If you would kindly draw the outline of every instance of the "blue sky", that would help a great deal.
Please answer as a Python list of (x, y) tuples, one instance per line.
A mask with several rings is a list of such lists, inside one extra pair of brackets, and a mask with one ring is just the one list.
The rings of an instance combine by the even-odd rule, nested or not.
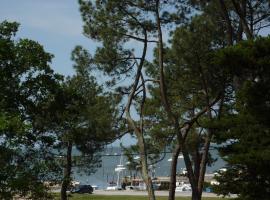
[[(71, 75), (74, 73), (70, 56), (71, 52), (76, 45), (81, 45), (89, 50), (91, 54), (94, 54), (97, 44), (84, 36), (82, 33), (82, 22), (79, 10), (79, 5), (77, 0), (0, 0), (0, 21), (6, 20), (19, 22), (21, 25), (17, 36), (23, 38), (28, 38), (37, 41), (42, 44), (47, 52), (54, 54), (54, 58), (52, 61), (52, 68), (58, 73), (66, 75)], [(137, 53), (140, 49), (138, 43), (131, 42), (129, 45), (136, 49)], [(151, 43), (147, 58), (151, 59), (152, 55), (151, 51), (153, 47)], [(262, 35), (268, 35), (270, 31), (269, 32), (269, 27), (261, 32)], [(168, 33), (165, 33), (166, 39), (168, 39)]]
[(83, 36), (82, 31), (82, 22), (79, 11), (79, 6), (76, 0), (0, 0), (0, 21), (6, 20), (19, 22), (21, 24), (17, 36), (23, 38), (28, 38), (37, 41), (44, 46), (45, 50), (55, 56), (52, 62), (52, 68), (60, 74), (69, 75), (73, 74), (72, 63), (70, 60), (70, 54), (75, 45), (81, 45), (87, 48), (93, 54), (96, 44)]

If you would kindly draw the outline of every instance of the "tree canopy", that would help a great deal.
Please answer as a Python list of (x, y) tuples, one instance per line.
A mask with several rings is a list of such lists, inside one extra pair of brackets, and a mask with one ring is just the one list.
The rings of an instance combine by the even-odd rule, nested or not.
[(48, 133), (47, 127), (42, 124), (43, 117), (42, 113), (46, 111), (46, 106), (47, 98), (53, 95), (61, 79), (60, 75), (55, 74), (49, 65), (52, 59), (52, 55), (44, 51), (43, 47), (38, 43), (28, 39), (23, 39), (15, 40), (14, 37), (19, 27), (19, 23), (10, 23), (5, 21), (0, 24), (0, 73), (1, 77), (0, 86), (0, 108), (1, 112), (0, 117), (0, 161), (1, 165), (0, 176), (0, 197), (4, 199), (12, 199), (14, 195), (29, 196), (34, 199), (47, 197), (46, 191), (46, 187), (43, 183), (44, 181), (57, 179), (57, 166), (52, 162), (53, 158), (51, 151), (53, 143), (55, 138)]
[(221, 173), (216, 179), (221, 183), (217, 186), (219, 194), (227, 194), (232, 193), (239, 194), (241, 199), (268, 199), (270, 194), (269, 151), (270, 138), (269, 125), (270, 116), (269, 115), (269, 102), (270, 94), (269, 81), (270, 73), (269, 75), (270, 57), (269, 58), (270, 37), (265, 38), (258, 38), (254, 41), (245, 41), (233, 47), (223, 50), (219, 52), (218, 61), (221, 64), (231, 69), (233, 73), (240, 77), (241, 85), (238, 89), (235, 95), (235, 103), (231, 105), (229, 114), (224, 119), (220, 128), (221, 133), (217, 137), (219, 141), (224, 143), (219, 149), (223, 158), (227, 163), (227, 171)]

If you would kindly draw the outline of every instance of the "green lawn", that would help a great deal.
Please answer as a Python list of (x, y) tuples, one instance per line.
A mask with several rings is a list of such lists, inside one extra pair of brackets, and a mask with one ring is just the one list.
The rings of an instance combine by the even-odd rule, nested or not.
[[(69, 197), (69, 200), (147, 200), (147, 197), (143, 196), (110, 196), (94, 195), (82, 194), (84, 195), (78, 194), (73, 194), (72, 197)], [(188, 197), (176, 197), (176, 200), (189, 200), (192, 198)], [(222, 198), (203, 198), (203, 200), (225, 200)], [(157, 200), (167, 200), (167, 197), (157, 197)], [(58, 197), (54, 198), (56, 199), (56, 200), (60, 198)]]

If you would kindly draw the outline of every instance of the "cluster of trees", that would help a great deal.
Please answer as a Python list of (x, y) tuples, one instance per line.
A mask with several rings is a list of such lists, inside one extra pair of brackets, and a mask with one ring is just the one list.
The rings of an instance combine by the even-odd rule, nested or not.
[[(117, 117), (116, 105), (118, 100), (116, 96), (104, 92), (102, 87), (98, 85), (95, 79), (91, 74), (91, 68), (90, 55), (80, 47), (76, 47), (72, 53), (72, 59), (74, 63), (75, 75), (66, 78), (53, 72), (49, 65), (53, 56), (44, 51), (43, 47), (38, 43), (28, 39), (14, 39), (19, 23), (10, 23), (5, 21), (0, 24), (0, 58), (1, 88), (0, 92), (1, 100), (0, 107), (1, 111), (0, 122), (0, 199), (11, 199), (15, 196), (23, 196), (33, 199), (52, 199), (48, 190), (51, 184), (62, 183), (61, 199), (67, 199), (66, 192), (70, 184), (73, 165), (88, 172), (92, 172), (99, 166), (100, 158), (98, 154), (106, 144), (112, 141), (118, 134), (115, 118)], [(75, 148), (82, 154), (74, 159), (71, 152)]]
[[(79, 0), (82, 17), (84, 24), (84, 35), (102, 44), (96, 51), (93, 58), (97, 68), (110, 78), (108, 85), (124, 96), (122, 103), (124, 127), (132, 130), (138, 141), (136, 151), (140, 152), (140, 165), (143, 178), (147, 186), (149, 199), (154, 200), (155, 196), (149, 172), (151, 146), (163, 148), (169, 145), (173, 148), (169, 199), (173, 200), (175, 196), (177, 160), (179, 153), (183, 154), (184, 159), (192, 189), (192, 199), (201, 199), (206, 167), (212, 163), (209, 149), (212, 142), (221, 143), (220, 151), (228, 163), (228, 167), (233, 169), (219, 177), (221, 194), (237, 193), (242, 198), (260, 199), (269, 197), (269, 176), (267, 176), (267, 154), (269, 146), (265, 138), (269, 138), (269, 129), (263, 125), (263, 129), (256, 127), (259, 121), (248, 122), (256, 117), (252, 114), (252, 119), (246, 116), (259, 97), (261, 111), (265, 112), (256, 111), (257, 115), (263, 115), (269, 107), (269, 91), (264, 88), (267, 84), (261, 76), (268, 77), (267, 70), (269, 66), (267, 54), (268, 50), (267, 45), (260, 47), (270, 39), (256, 39), (261, 29), (269, 26), (270, 12), (269, 1), (245, 0), (219, 0), (215, 1), (167, 0), (130, 1), (102, 0), (93, 1), (87, 0)], [(250, 180), (250, 185), (244, 184), (236, 189), (226, 181), (231, 178), (235, 182), (236, 173), (240, 178), (236, 180), (242, 183)], [(239, 155), (244, 145), (253, 145), (255, 149), (248, 151), (243, 156)], [(258, 185), (250, 190), (254, 176), (258, 181)], [(243, 162), (252, 153), (251, 163)], [(263, 166), (254, 168), (253, 164), (258, 163), (259, 159)], [(251, 92), (260, 90), (261, 97)], [(259, 169), (264, 170), (265, 174), (260, 176)], [(238, 106), (251, 106), (246, 110)], [(262, 147), (263, 155), (259, 152), (258, 147)], [(262, 56), (260, 61), (256, 62), (257, 56)], [(263, 194), (259, 197), (254, 197), (258, 192)], [(149, 58), (149, 52), (153, 54), (153, 59)], [(122, 84), (120, 80), (129, 80)], [(253, 87), (253, 81), (259, 84)], [(260, 129), (262, 137), (256, 130)], [(253, 96), (253, 100), (246, 96)], [(238, 127), (244, 125), (245, 129)], [(256, 110), (258, 105), (251, 110)], [(251, 146), (246, 146), (246, 151)], [(261, 139), (262, 145), (257, 137)], [(247, 122), (250, 126), (245, 126)]]
[[(47, 53), (43, 50), (42, 46), (35, 42), (27, 39), (22, 39), (15, 42), (13, 38), (17, 31), (18, 27), (17, 23), (2, 22), (0, 25), (0, 58), (1, 88), (0, 93), (1, 99), (0, 110), (1, 108), (0, 127), (0, 149), (1, 154), (0, 159), (1, 166), (0, 175), (0, 199), (12, 199), (14, 195), (18, 194), (23, 196), (28, 194), (31, 190), (31, 198), (36, 198), (40, 196), (46, 197), (45, 187), (41, 181), (50, 179), (54, 180), (57, 176), (58, 167), (49, 161), (53, 159), (51, 148), (53, 138), (48, 134), (47, 129), (42, 122), (42, 113), (47, 110), (42, 109), (46, 106), (47, 98), (55, 92), (61, 77), (53, 72), (48, 64), (53, 56)], [(49, 175), (47, 171), (53, 171)]]
[[(1, 83), (0, 150), (1, 154), (0, 189), (0, 198), (11, 199), (14, 195), (29, 196), (34, 199), (49, 198), (44, 181), (62, 181), (61, 199), (67, 199), (66, 192), (71, 180), (72, 166), (76, 165), (93, 171), (99, 164), (97, 156), (103, 146), (118, 136), (120, 132), (134, 134), (137, 139), (137, 146), (130, 150), (139, 152), (141, 174), (147, 186), (149, 200), (155, 200), (155, 195), (151, 177), (149, 173), (149, 165), (159, 161), (159, 153), (169, 146), (173, 149), (170, 176), (169, 200), (175, 200), (176, 174), (178, 156), (182, 152), (192, 190), (192, 200), (201, 200), (204, 183), (205, 168), (213, 162), (209, 149), (212, 143), (218, 143), (220, 154), (228, 164), (226, 172), (222, 172), (217, 178), (220, 184), (216, 188), (218, 194), (226, 195), (235, 192), (241, 199), (266, 199), (270, 194), (269, 152), (270, 148), (269, 116), (270, 102), (269, 74), (270, 64), (270, 37), (261, 38), (258, 31), (270, 25), (270, 4), (268, 0), (218, 0), (214, 1), (200, 0), (79, 0), (80, 10), (84, 24), (83, 28), (85, 36), (100, 43), (93, 57), (83, 47), (76, 47), (72, 53), (72, 58), (76, 72), (74, 76), (65, 78), (53, 72), (49, 66), (52, 56), (44, 51), (41, 45), (33, 41), (25, 39), (13, 40), (19, 25), (15, 23), (2, 22), (0, 26), (0, 47)], [(105, 89), (98, 85), (92, 71), (97, 70), (103, 73), (107, 80)], [(81, 157), (75, 160), (72, 156), (73, 146), (81, 152)], [(55, 156), (63, 155), (64, 159)], [(114, 94), (108, 92), (111, 88)]]
[[(270, 37), (265, 38), (258, 38), (253, 41), (249, 41), (243, 42), (233, 47), (225, 49), (219, 52), (219, 64), (225, 64), (230, 70), (234, 71), (237, 64), (238, 68), (237, 73), (240, 81), (240, 85), (235, 93), (235, 101), (230, 103), (234, 105), (228, 106), (226, 114), (221, 121), (217, 128), (220, 133), (216, 135), (216, 141), (222, 144), (219, 151), (224, 160), (227, 161), (227, 171), (220, 174), (216, 179), (221, 183), (216, 189), (218, 194), (226, 195), (230, 193), (239, 194), (240, 199), (267, 199), (270, 195), (270, 175), (268, 170), (270, 166), (269, 157), (270, 144), (269, 119), (269, 111), (270, 107), (269, 102), (270, 92), (269, 83), (270, 73), (269, 69), (270, 59), (269, 53), (270, 49)], [(233, 61), (228, 60), (228, 58), (233, 58)], [(227, 141), (226, 145), (223, 144)]]

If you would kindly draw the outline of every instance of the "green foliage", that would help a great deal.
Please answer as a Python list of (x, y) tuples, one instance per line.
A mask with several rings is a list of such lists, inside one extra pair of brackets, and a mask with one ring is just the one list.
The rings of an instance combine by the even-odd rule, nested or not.
[[(227, 39), (222, 41), (225, 47), (232, 44), (228, 40), (228, 36), (232, 38), (232, 43), (238, 43), (246, 38), (247, 34), (245, 29), (240, 18), (239, 13), (244, 18), (246, 22), (250, 27), (250, 31), (253, 36), (257, 36), (261, 34), (260, 30), (265, 28), (269, 26), (269, 16), (270, 12), (269, 11), (270, 5), (268, 0), (251, 0), (247, 1), (243, 0), (236, 1), (226, 0), (219, 1), (199, 0), (189, 0), (190, 4), (197, 10), (197, 12), (209, 17), (219, 31), (219, 35), (224, 35), (224, 38), (227, 37)], [(226, 17), (223, 13), (227, 14), (230, 21), (230, 29), (228, 26), (228, 22)], [(224, 11), (222, 4), (227, 8)], [(228, 35), (233, 34), (230, 36)]]
[[(95, 77), (91, 75), (92, 71), (92, 64), (90, 55), (84, 48), (77, 46), (72, 53), (72, 58), (74, 62), (74, 66), (76, 73), (73, 77), (68, 77), (62, 85), (54, 99), (49, 106), (50, 113), (47, 113), (49, 116), (52, 129), (57, 137), (58, 143), (56, 147), (62, 152), (67, 149), (68, 144), (70, 144), (80, 152), (73, 160), (73, 166), (76, 166), (88, 173), (93, 173), (100, 164), (100, 158), (99, 153), (107, 143), (112, 142), (117, 135), (118, 134), (116, 125), (117, 111), (116, 109), (117, 101), (113, 95), (103, 92), (102, 87), (97, 84)], [(66, 157), (67, 153), (63, 153)]]
[(53, 181), (57, 180), (58, 170), (57, 166), (54, 162), (53, 156), (51, 151), (54, 138), (48, 133), (49, 129), (41, 122), (46, 120), (42, 113), (46, 112), (45, 106), (48, 99), (53, 96), (56, 88), (61, 77), (53, 72), (49, 65), (52, 59), (52, 55), (44, 51), (43, 47), (38, 43), (28, 39), (23, 39), (13, 40), (19, 26), (19, 23), (12, 23), (5, 21), (0, 24), (0, 74), (1, 78), (0, 85), (0, 165), (0, 199), (12, 199), (14, 195), (27, 196), (33, 199), (44, 199), (48, 198), (47, 187), (42, 183), (45, 181)]
[(270, 55), (270, 37), (266, 38), (258, 38), (254, 41), (247, 41), (233, 47), (224, 50), (218, 53), (219, 65), (228, 67), (232, 73), (237, 75), (238, 80), (236, 94), (235, 104), (231, 105), (233, 112), (225, 118), (225, 126), (223, 126), (223, 132), (219, 138), (221, 142), (226, 142), (228, 143), (219, 149), (221, 154), (228, 163), (228, 170), (216, 178), (221, 183), (217, 188), (219, 194), (237, 193), (241, 199), (268, 199), (270, 192), (270, 178), (269, 167), (270, 159), (269, 155), (270, 149), (270, 136), (269, 125), (270, 117), (269, 113), (270, 109), (269, 105), (270, 97)]
[[(88, 37), (102, 43), (102, 46), (97, 48), (94, 58), (98, 68), (108, 75), (117, 79), (121, 79), (121, 76), (128, 77), (134, 74), (134, 67), (135, 69), (133, 54), (138, 54), (130, 44), (132, 42), (136, 42), (140, 48), (142, 47), (144, 42), (154, 40), (156, 37), (157, 30), (155, 16), (156, 1), (145, 1), (139, 0), (133, 1), (125, 0), (121, 1), (113, 0), (104, 1), (100, 0), (93, 1), (87, 0), (79, 0), (81, 14), (84, 24), (84, 34)], [(186, 20), (183, 13), (189, 13), (187, 2), (182, 0), (175, 0), (173, 1), (164, 1), (160, 2), (160, 13), (163, 26), (181, 23)], [(141, 58), (141, 56), (136, 55), (137, 58)]]
[[(172, 108), (174, 115), (178, 117), (179, 123), (182, 125), (190, 120), (201, 110), (208, 106), (208, 104), (220, 95), (229, 96), (225, 88), (227, 88), (231, 80), (229, 76), (227, 76), (228, 72), (214, 64), (214, 59), (213, 55), (215, 51), (223, 46), (224, 35), (219, 33), (219, 31), (208, 16), (200, 15), (193, 18), (190, 23), (175, 30), (171, 42), (171, 47), (164, 49), (165, 69), (165, 76), (168, 95), (168, 99)], [(173, 146), (172, 140), (175, 136), (176, 131), (167, 118), (161, 105), (159, 94), (159, 84), (154, 84), (149, 87), (151, 96), (148, 100), (146, 111), (149, 122), (152, 126), (149, 130), (153, 133), (153, 137), (158, 136)], [(193, 159), (193, 163), (200, 162), (201, 157), (205, 140), (210, 129), (213, 131), (216, 129), (219, 114), (218, 104), (212, 107), (212, 117), (210, 120), (208, 112), (201, 116), (193, 126), (187, 137), (186, 144), (189, 148), (189, 152)], [(157, 59), (152, 63), (148, 64), (146, 73), (153, 78), (158, 79), (159, 73), (156, 67)], [(210, 165), (214, 161), (209, 154), (207, 163)]]

